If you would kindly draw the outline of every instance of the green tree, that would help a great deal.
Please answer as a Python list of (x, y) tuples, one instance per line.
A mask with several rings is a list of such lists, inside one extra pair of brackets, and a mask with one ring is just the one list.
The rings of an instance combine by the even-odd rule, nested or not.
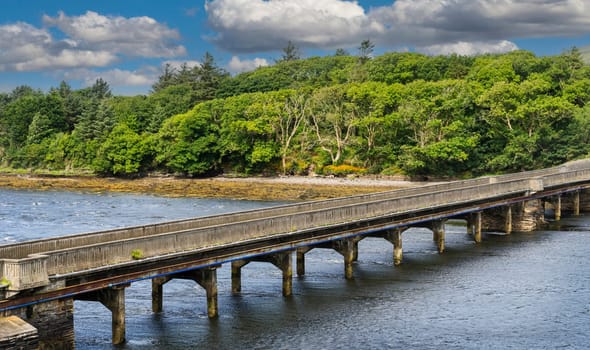
[(375, 46), (373, 42), (371, 40), (367, 39), (362, 41), (358, 49), (358, 57), (360, 65), (365, 63), (371, 59), (374, 51)]
[(292, 41), (288, 41), (288, 43), (286, 47), (282, 50), (283, 52), (281, 58), (276, 63), (283, 62), (293, 61), (301, 59), (301, 54), (299, 49)]
[(156, 161), (162, 167), (168, 171), (192, 176), (209, 174), (216, 171), (220, 156), (219, 152), (217, 127), (213, 121), (210, 109), (211, 105), (207, 103), (197, 105), (193, 110), (183, 114), (177, 115), (165, 121), (157, 136)]
[(145, 161), (150, 153), (146, 138), (140, 135), (135, 132), (125, 124), (119, 124), (113, 130), (102, 144), (98, 150), (96, 158), (93, 163), (93, 167), (96, 172), (102, 174), (125, 176), (131, 176), (136, 175), (146, 168)]
[(312, 97), (311, 123), (316, 135), (318, 144), (321, 149), (329, 155), (331, 164), (336, 165), (340, 164), (346, 149), (353, 140), (355, 128), (359, 118), (358, 110), (356, 105), (352, 103), (346, 94), (346, 85), (337, 85), (335, 86), (327, 87), (317, 90)]

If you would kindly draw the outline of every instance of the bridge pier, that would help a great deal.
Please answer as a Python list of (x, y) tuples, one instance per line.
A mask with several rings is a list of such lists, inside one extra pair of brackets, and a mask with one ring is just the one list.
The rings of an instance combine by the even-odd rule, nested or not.
[[(510, 235), (513, 231), (522, 232), (531, 232), (537, 230), (545, 223), (544, 214), (544, 207), (543, 200), (538, 199), (531, 200), (501, 207), (488, 209), (480, 213), (481, 217), (481, 230), (490, 232), (503, 232)], [(556, 217), (561, 217), (562, 208), (561, 203), (561, 196), (559, 199), (555, 199), (553, 202), (556, 207)], [(477, 226), (476, 223), (472, 222), (468, 219), (468, 226), (472, 225)], [(475, 219), (472, 213), (471, 220)]]
[[(74, 334), (74, 303), (72, 298), (64, 298), (33, 305), (25, 306), (17, 309), (0, 312), (0, 318), (5, 317), (16, 316), (37, 329), (38, 339), (38, 349), (42, 350), (49, 349), (54, 350), (69, 349), (73, 349), (75, 345)], [(50, 285), (43, 288), (48, 291), (63, 288), (66, 284), (62, 281), (55, 281)]]
[(292, 295), (292, 260), (291, 251), (284, 252), (280, 252), (247, 259), (233, 261), (231, 264), (232, 294), (239, 294), (241, 291), (241, 269), (251, 262), (267, 262), (273, 264), (283, 272), (282, 285), (282, 292), (283, 296), (287, 297)]
[(561, 200), (561, 209), (562, 213), (567, 213), (576, 216), (580, 215), (581, 209), (581, 192), (582, 191), (578, 190), (573, 192), (567, 193), (562, 195)]
[(112, 344), (117, 345), (125, 343), (126, 332), (125, 319), (125, 290), (130, 284), (117, 286), (83, 294), (76, 296), (76, 300), (91, 301), (98, 301), (111, 311), (112, 315)]
[(303, 247), (297, 249), (297, 272), (298, 276), (303, 276), (305, 273), (305, 254), (314, 248), (333, 249), (344, 257), (345, 279), (353, 279), (353, 264), (358, 258), (358, 244), (363, 237), (352, 237), (350, 238), (346, 238), (319, 244), (314, 246)]
[(296, 255), (297, 275), (300, 277), (305, 275), (305, 254), (311, 250), (313, 248), (309, 247), (301, 247), (296, 249)]
[(403, 257), (402, 240), (402, 233), (408, 228), (398, 228), (393, 230), (388, 230), (385, 236), (385, 239), (393, 244), (394, 248), (393, 253), (393, 257), (394, 265), (397, 266), (401, 265)]
[(562, 214), (562, 198), (561, 194), (557, 194), (559, 195), (552, 196), (543, 200), (544, 204), (543, 206), (542, 204), (544, 211), (548, 207), (550, 208), (548, 209), (553, 209), (554, 215), (554, 220), (556, 221), (560, 221)]
[(438, 252), (442, 254), (445, 248), (445, 226), (446, 220), (433, 220), (424, 224), (416, 225), (416, 227), (420, 227), (427, 228), (431, 230), (433, 234), (433, 241), (436, 242)]
[(152, 311), (155, 313), (159, 313), (163, 311), (163, 285), (174, 279), (180, 279), (191, 280), (195, 282), (205, 289), (207, 301), (207, 313), (209, 318), (214, 318), (218, 316), (218, 299), (217, 276), (217, 270), (218, 266), (212, 266), (206, 268), (184, 272), (162, 277), (157, 277), (152, 280)]
[(475, 242), (477, 243), (481, 243), (482, 241), (482, 212), (478, 212), (474, 214), (473, 223), (473, 237)]
[(331, 248), (333, 249), (342, 255), (344, 259), (345, 275), (345, 279), (353, 279), (353, 263), (355, 260), (355, 256), (358, 256), (358, 243), (360, 240), (360, 238), (355, 237), (353, 238), (348, 238), (331, 242)]
[(590, 212), (590, 189), (584, 189), (579, 192), (579, 208), (580, 212)]
[(370, 237), (382, 238), (386, 240), (392, 244), (394, 248), (393, 251), (393, 257), (394, 265), (397, 266), (401, 265), (403, 259), (402, 238), (402, 233), (408, 229), (408, 227), (402, 227), (388, 230), (381, 232), (367, 235)]

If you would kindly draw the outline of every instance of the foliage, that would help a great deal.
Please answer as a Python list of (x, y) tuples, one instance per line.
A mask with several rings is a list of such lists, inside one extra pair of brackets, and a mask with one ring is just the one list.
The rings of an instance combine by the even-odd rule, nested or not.
[(467, 176), (539, 168), (590, 155), (590, 67), (584, 64), (578, 51), (574, 49), (555, 56), (538, 57), (527, 51), (472, 57), (457, 56), (430, 56), (414, 53), (387, 53), (373, 58), (374, 44), (367, 39), (360, 44), (358, 57), (338, 49), (335, 56), (302, 58), (292, 42), (285, 48), (284, 57), (275, 64), (231, 77), (215, 63), (214, 57), (207, 53), (196, 66), (165, 67), (152, 92), (145, 96), (113, 96), (107, 83), (100, 78), (89, 88), (74, 90), (65, 82), (45, 93), (22, 85), (7, 93), (0, 93), (0, 165), (16, 168), (62, 171), (92, 171), (98, 175), (138, 176), (154, 171), (189, 176), (208, 176), (222, 173), (255, 174), (306, 174), (316, 172), (337, 176), (365, 173), (450, 176)]
[(359, 175), (365, 174), (368, 170), (365, 168), (357, 167), (350, 165), (342, 164), (344, 165), (329, 165), (322, 168), (322, 173), (325, 175), (332, 175), (338, 177), (354, 174)]
[(138, 249), (133, 249), (131, 252), (131, 256), (133, 260), (139, 260), (144, 258), (144, 254), (143, 254), (142, 250)]

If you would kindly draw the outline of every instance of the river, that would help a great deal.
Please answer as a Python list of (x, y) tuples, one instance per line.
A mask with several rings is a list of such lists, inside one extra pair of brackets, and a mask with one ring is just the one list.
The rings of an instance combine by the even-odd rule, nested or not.
[[(294, 277), (293, 296), (284, 299), (281, 294), (281, 272), (270, 264), (252, 263), (242, 270), (242, 295), (232, 297), (229, 265), (218, 269), (219, 319), (207, 319), (205, 291), (193, 282), (174, 280), (164, 286), (164, 313), (151, 313), (151, 285), (148, 281), (136, 283), (126, 290), (127, 343), (119, 348), (111, 345), (111, 314), (99, 303), (75, 302), (76, 349), (438, 349), (587, 349), (590, 337), (590, 216), (567, 217), (543, 230), (532, 233), (515, 233), (509, 236), (485, 234), (483, 244), (475, 245), (460, 222), (447, 223), (446, 253), (438, 255), (430, 232), (424, 229), (411, 229), (404, 233), (404, 263), (397, 268), (392, 265), (392, 245), (381, 239), (367, 239), (360, 242), (358, 260), (354, 268), (354, 280), (345, 281), (342, 258), (333, 250), (315, 249), (306, 255), (306, 276)], [(184, 198), (166, 198), (144, 195), (0, 190), (0, 244), (23, 240), (264, 207), (280, 203)]]

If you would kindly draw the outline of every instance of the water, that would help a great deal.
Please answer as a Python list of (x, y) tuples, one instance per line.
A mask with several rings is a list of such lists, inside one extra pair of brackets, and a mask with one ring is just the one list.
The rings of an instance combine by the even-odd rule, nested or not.
[[(590, 318), (590, 215), (575, 218), (566, 218), (545, 230), (529, 234), (517, 233), (509, 236), (484, 235), (484, 242), (477, 246), (465, 233), (465, 227), (458, 223), (448, 223), (446, 253), (438, 255), (430, 232), (424, 229), (411, 229), (404, 233), (404, 265), (394, 268), (392, 261), (392, 246), (384, 240), (368, 239), (361, 241), (353, 281), (345, 281), (342, 258), (332, 250), (316, 249), (306, 254), (306, 276), (294, 278), (292, 297), (284, 298), (281, 294), (281, 272), (270, 264), (250, 263), (242, 271), (242, 292), (240, 296), (231, 296), (230, 268), (226, 265), (218, 270), (219, 319), (207, 319), (205, 291), (193, 282), (174, 280), (164, 286), (164, 313), (156, 315), (151, 312), (151, 285), (147, 282), (136, 283), (126, 290), (127, 343), (119, 348), (111, 345), (110, 313), (99, 303), (75, 302), (75, 324), (78, 349), (382, 349), (402, 348), (419, 349), (587, 349), (590, 338), (587, 334)], [(127, 195), (0, 191), (0, 242), (133, 224), (261, 207), (274, 203), (188, 199), (172, 199), (149, 196)], [(121, 217), (122, 208), (135, 211)]]

